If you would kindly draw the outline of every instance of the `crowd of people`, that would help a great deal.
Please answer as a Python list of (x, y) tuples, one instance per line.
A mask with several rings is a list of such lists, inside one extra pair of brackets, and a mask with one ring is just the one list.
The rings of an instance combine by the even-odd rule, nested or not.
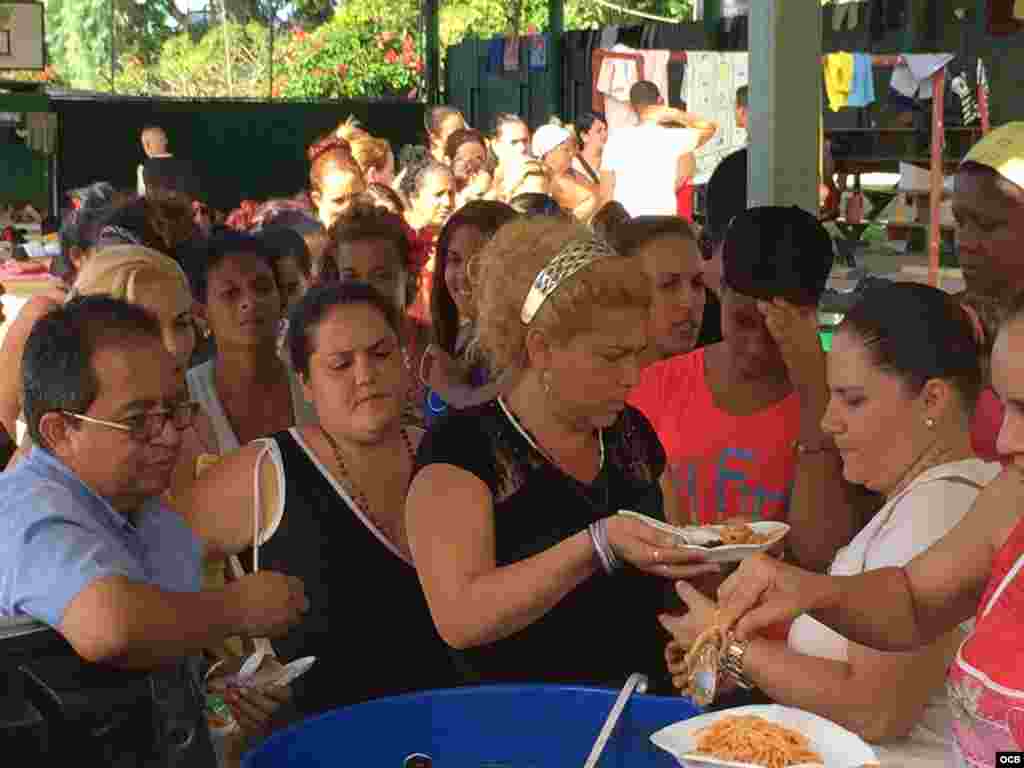
[[(521, 117), (502, 113), (487, 136), (449, 106), (427, 110), (424, 146), (401, 152), (350, 119), (309, 148), (309, 188), (292, 197), (244, 203), (224, 217), (196, 201), (196, 173), (173, 157), (163, 130), (147, 127), (137, 195), (91, 186), (64, 220), (51, 288), (24, 305), (0, 347), (0, 424), (20, 445), (0, 479), (0, 617), (31, 617), (59, 631), (84, 666), (105, 670), (108, 689), (141, 672), (161, 682), (163, 719), (139, 707), (93, 729), (96, 748), (108, 765), (147, 765), (171, 752), (194, 767), (215, 764), (203, 699), (208, 669), (235, 669), (255, 639), (285, 660), (315, 655), (315, 667), (288, 685), (229, 690), (225, 699), (248, 747), (294, 720), (379, 696), (466, 684), (548, 682), (618, 686), (635, 670), (650, 675), (653, 690), (687, 689), (685, 651), (710, 627), (730, 631), (720, 707), (767, 699), (817, 713), (878, 744), (885, 765), (994, 765), (994, 751), (1024, 746), (1014, 703), (1024, 692), (1018, 576), (1024, 543), (1016, 509), (1024, 500), (1020, 422), (1024, 375), (1011, 361), (1024, 313), (1017, 242), (1024, 233), (1024, 124), (1008, 124), (980, 141), (960, 166), (953, 202), (968, 293), (957, 298), (925, 285), (874, 282), (844, 319), (827, 355), (818, 340), (817, 306), (833, 265), (833, 242), (817, 216), (792, 207), (747, 207), (745, 149), (723, 160), (708, 183), (702, 227), (689, 220), (694, 150), (715, 134), (715, 124), (659, 104), (656, 87), (642, 81), (630, 94), (640, 124), (609, 135), (601, 114), (531, 130)], [(615, 514), (626, 508), (678, 526), (780, 520), (791, 526), (783, 549), (747, 560), (730, 574), (639, 519)], [(634, 163), (637, 147), (662, 162)]]

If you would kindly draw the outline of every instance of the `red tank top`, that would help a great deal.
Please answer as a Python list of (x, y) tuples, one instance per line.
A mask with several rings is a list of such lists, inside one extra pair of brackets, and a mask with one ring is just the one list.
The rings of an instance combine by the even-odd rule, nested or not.
[(684, 184), (677, 189), (677, 215), (682, 218), (691, 223), (693, 222), (694, 199), (694, 188), (692, 184), (692, 180), (687, 180)]
[(1024, 517), (1022, 517), (995, 559), (988, 587), (980, 604), (973, 633), (964, 641), (949, 668), (947, 679), (947, 687), (953, 714), (953, 748), (957, 766), (994, 768), (996, 751), (1024, 750), (1024, 578), (1019, 576), (1024, 564)]

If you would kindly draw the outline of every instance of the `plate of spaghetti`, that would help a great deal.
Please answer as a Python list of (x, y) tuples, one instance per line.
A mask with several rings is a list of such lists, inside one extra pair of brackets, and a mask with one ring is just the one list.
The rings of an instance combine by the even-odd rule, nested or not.
[(790, 525), (775, 521), (678, 527), (630, 510), (620, 510), (619, 514), (637, 519), (673, 537), (680, 548), (697, 550), (705, 554), (705, 561), (724, 563), (739, 561), (755, 553), (766, 551), (782, 540), (790, 530)]
[(878, 759), (873, 750), (855, 734), (828, 720), (808, 712), (778, 705), (760, 705), (734, 708), (700, 716), (668, 726), (652, 735), (651, 742), (673, 755), (683, 767), (694, 768), (859, 768), (863, 766), (878, 766)]

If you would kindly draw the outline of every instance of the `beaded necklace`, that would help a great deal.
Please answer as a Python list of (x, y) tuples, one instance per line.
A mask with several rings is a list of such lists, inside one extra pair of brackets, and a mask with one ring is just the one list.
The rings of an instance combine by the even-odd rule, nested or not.
[[(336, 466), (342, 482), (348, 489), (356, 506), (373, 524), (376, 528), (404, 553), (408, 554), (407, 547), (399, 535), (401, 529), (400, 525), (392, 524), (386, 524), (378, 517), (374, 515), (367, 496), (362, 491), (355, 482), (345, 463), (341, 449), (337, 442), (321, 424), (320, 430), (333, 452)], [(400, 432), (412, 466), (415, 462), (415, 452), (408, 434), (407, 429), (403, 427)]]

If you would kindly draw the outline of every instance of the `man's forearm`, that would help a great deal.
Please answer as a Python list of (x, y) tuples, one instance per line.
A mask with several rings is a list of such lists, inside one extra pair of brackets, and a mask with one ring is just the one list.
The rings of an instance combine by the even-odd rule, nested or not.
[(123, 668), (149, 669), (173, 662), (219, 644), (224, 638), (241, 632), (243, 624), (238, 600), (234, 599), (229, 588), (199, 592), (168, 592), (150, 585), (135, 583), (119, 578), (87, 588), (102, 591), (90, 596), (94, 629), (70, 633), (63, 626), (64, 634), (80, 654), (89, 660), (102, 662)]

